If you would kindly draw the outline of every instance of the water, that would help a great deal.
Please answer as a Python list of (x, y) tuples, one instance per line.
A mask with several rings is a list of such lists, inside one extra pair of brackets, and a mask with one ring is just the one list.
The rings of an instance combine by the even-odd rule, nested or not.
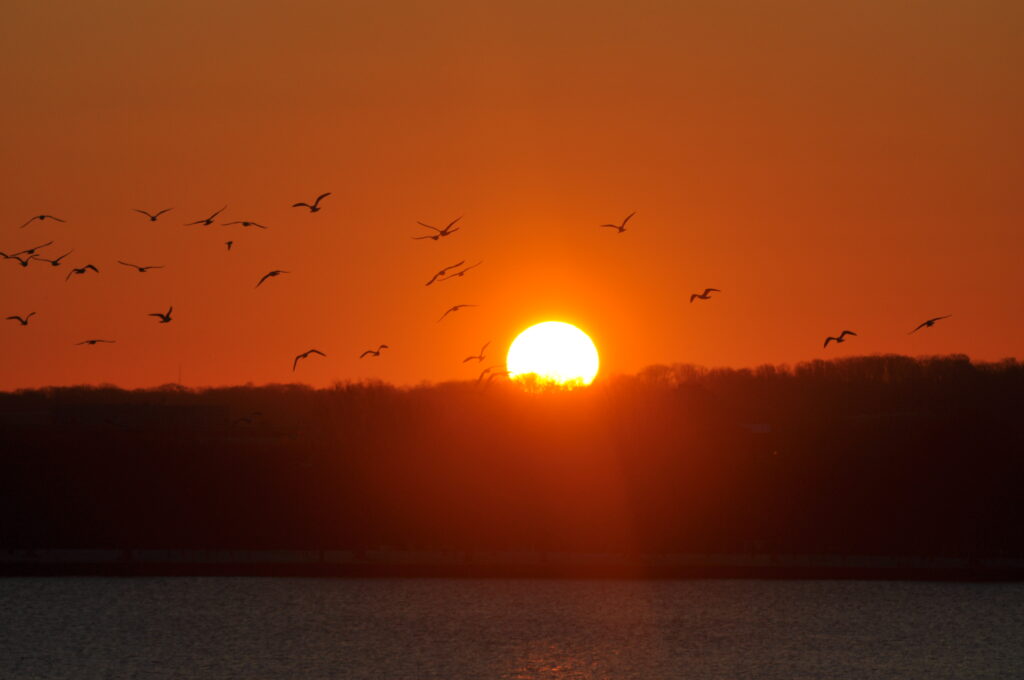
[(0, 677), (7, 679), (105, 678), (280, 679), (369, 678), (391, 680), (520, 678), (524, 679), (821, 678), (1018, 678), (1024, 676), (1024, 585), (845, 581), (607, 581), (463, 579), (13, 578), (0, 579)]

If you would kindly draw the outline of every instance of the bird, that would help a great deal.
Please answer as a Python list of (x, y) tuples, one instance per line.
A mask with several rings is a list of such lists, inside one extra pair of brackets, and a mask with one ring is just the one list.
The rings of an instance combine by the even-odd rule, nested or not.
[(695, 293), (691, 294), (690, 299), (690, 303), (693, 303), (695, 299), (700, 299), (705, 300), (710, 299), (710, 292), (722, 292), (718, 289), (711, 288), (707, 288), (701, 293)]
[(50, 264), (55, 267), (60, 265), (62, 260), (74, 251), (72, 250), (54, 259), (49, 259), (43, 258), (37, 255), (35, 259), (42, 262), (46, 262)]
[(845, 336), (849, 335), (853, 336), (857, 336), (858, 334), (852, 331), (848, 330), (843, 330), (838, 337), (829, 336), (825, 340), (823, 346), (827, 348), (829, 342), (834, 341), (838, 343), (842, 343), (845, 342)]
[(319, 206), (320, 201), (325, 198), (331, 195), (331, 192), (320, 194), (312, 204), (310, 204), (303, 202), (299, 202), (292, 205), (292, 207), (307, 207), (312, 214), (321, 210)]
[(221, 223), (225, 226), (229, 226), (239, 224), (244, 227), (248, 227), (253, 226), (263, 229), (267, 229), (268, 227), (264, 225), (257, 223), (253, 221), (245, 220), (236, 220), (225, 223)]
[(436, 280), (440, 277), (443, 277), (446, 273), (448, 271), (464, 264), (465, 260), (458, 263), (449, 266), (442, 269), (433, 275), (433, 277), (424, 285), (429, 286)]
[(95, 266), (91, 264), (88, 264), (84, 266), (77, 268), (73, 268), (68, 274), (66, 278), (66, 283), (73, 275), (80, 274), (85, 274), (89, 270), (99, 273), (100, 270)]
[(477, 263), (466, 268), (462, 270), (446, 276), (445, 276), (439, 280), (443, 281), (458, 277), (461, 277), (465, 275), (465, 273), (474, 268), (481, 265), (483, 261)]
[(462, 215), (448, 224), (443, 230), (436, 227), (417, 221), (417, 224), (437, 232), (436, 234), (416, 237), (411, 237), (415, 240), (429, 239), (437, 241), (442, 237), (447, 236), (459, 230), (459, 227), (452, 228), (462, 217)]
[(51, 219), (63, 223), (67, 221), (48, 214), (40, 214), (32, 217), (20, 226), (19, 228), (23, 228), (29, 225), (34, 221), (42, 221), (46, 219)]
[(477, 379), (477, 383), (483, 380), (489, 374), (496, 369), (504, 367), (500, 364), (499, 364), (487, 367), (481, 371)]
[(0, 251), (0, 256), (6, 259), (13, 259), (17, 261), (22, 267), (27, 267), (32, 259), (34, 259), (34, 255), (27, 258), (22, 258), (15, 254), (10, 255), (6, 253)]
[(25, 255), (35, 255), (36, 251), (53, 244), (52, 240), (43, 244), (27, 249), (14, 253), (13, 254), (14, 256)]
[(321, 356), (326, 357), (326, 354), (316, 349), (311, 349), (298, 355), (294, 358), (293, 365), (293, 372), (295, 371), (298, 361), (302, 359), (306, 358), (311, 354), (316, 354)]
[(133, 264), (118, 260), (117, 262), (123, 265), (131, 267), (137, 269), (139, 273), (144, 273), (150, 269), (163, 268), (165, 266), (141, 266)]
[(234, 243), (234, 242), (229, 240), (229, 241), (224, 242), (229, 252), (231, 250)]
[(98, 343), (113, 343), (117, 342), (113, 340), (97, 339), (91, 339), (89, 340), (85, 340), (74, 344), (77, 345), (94, 345)]
[(263, 276), (256, 285), (257, 288), (266, 280), (271, 277), (275, 277), (281, 274), (286, 274), (290, 273), (289, 271), (279, 270), (272, 270)]
[(449, 313), (458, 311), (463, 308), (470, 307), (475, 307), (479, 305), (471, 304), (459, 304), (451, 307), (438, 319), (438, 323), (445, 318)]
[(626, 230), (626, 223), (636, 214), (635, 210), (634, 212), (629, 214), (620, 224), (607, 224), (599, 225), (600, 227), (615, 228), (620, 234)]
[(938, 321), (953, 316), (951, 314), (932, 318), (925, 321), (920, 324), (913, 330), (907, 334), (912, 334), (924, 327), (931, 327)]
[(147, 315), (150, 316), (157, 317), (160, 319), (159, 323), (163, 324), (168, 323), (172, 321), (171, 314), (173, 309), (170, 305), (166, 314), (156, 313), (151, 313)]
[(360, 354), (359, 358), (361, 359), (367, 356), (379, 357), (382, 350), (391, 348), (385, 344), (380, 344), (376, 350), (367, 350)]
[(215, 218), (228, 207), (226, 205), (215, 212), (208, 217), (191, 223), (186, 223), (185, 226), (203, 225), (208, 226), (212, 225)]
[(139, 209), (132, 209), (148, 217), (151, 222), (155, 222), (159, 216), (173, 209), (174, 208), (168, 208), (159, 211), (155, 213), (151, 213), (147, 211)]
[(484, 352), (489, 345), (491, 341), (489, 341), (483, 345), (478, 355), (473, 355), (465, 358), (462, 363), (466, 363), (471, 360), (476, 359), (481, 363), (486, 358)]
[(15, 320), (19, 322), (21, 326), (27, 326), (30, 318), (36, 314), (34, 311), (23, 317), (16, 315), (9, 316), (4, 320)]

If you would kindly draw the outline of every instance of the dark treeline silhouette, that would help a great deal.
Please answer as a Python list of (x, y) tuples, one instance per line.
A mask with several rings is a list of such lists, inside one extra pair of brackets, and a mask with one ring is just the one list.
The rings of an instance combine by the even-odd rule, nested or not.
[(319, 390), (293, 385), (192, 390), (171, 386), (139, 392), (102, 386), (54, 388), (0, 394), (0, 548), (274, 548), (357, 549), (384, 546), (413, 549), (636, 552), (799, 553), (979, 556), (1018, 555), (1024, 540), (1021, 484), (1024, 479), (1024, 365), (1013, 360), (979, 365), (962, 356), (916, 359), (899, 356), (873, 356), (742, 370), (655, 365), (634, 376), (609, 378), (583, 391), (528, 393), (506, 383), (452, 383), (403, 389), (377, 383), (345, 384)]

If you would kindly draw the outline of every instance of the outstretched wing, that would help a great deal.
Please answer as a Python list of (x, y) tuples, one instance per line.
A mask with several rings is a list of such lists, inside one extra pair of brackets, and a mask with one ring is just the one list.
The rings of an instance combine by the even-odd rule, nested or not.
[(621, 227), (625, 227), (626, 223), (636, 214), (635, 210), (634, 212), (627, 216), (623, 221)]
[(437, 232), (441, 232), (442, 230), (432, 226), (419, 221), (417, 221), (417, 224), (435, 231)]
[(322, 199), (323, 199), (331, 195), (331, 192), (326, 192), (317, 197), (315, 201), (314, 200), (314, 205), (318, 205)]
[(64, 223), (67, 221), (62, 219), (51, 215), (43, 215), (44, 218), (48, 218), (59, 222)]
[(163, 214), (173, 209), (174, 208), (169, 208), (158, 211), (154, 217), (158, 217)]
[(267, 279), (274, 275), (272, 271), (269, 273), (265, 274), (259, 281), (256, 285), (257, 288)]
[(319, 355), (324, 357), (328, 356), (326, 354), (316, 349), (312, 349), (307, 353), (311, 353)]
[(304, 202), (299, 202), (294, 204), (290, 207), (303, 207), (312, 208), (313, 206)]
[(142, 214), (143, 214), (151, 219), (153, 218), (153, 215), (148, 212), (144, 210), (138, 209), (133, 209), (133, 210)]
[(137, 265), (118, 260), (117, 262), (123, 265), (138, 269), (141, 269), (141, 267)]
[(23, 228), (27, 226), (33, 222), (34, 221), (41, 218), (42, 217), (37, 215), (32, 217), (20, 226), (19, 228)]
[(840, 339), (841, 338), (847, 335), (856, 336), (857, 336), (857, 333), (849, 330), (843, 330), (840, 335)]
[(462, 216), (459, 217), (453, 220), (446, 226), (445, 231), (446, 231), (450, 230), (452, 226), (453, 226), (460, 220), (461, 220)]
[(293, 365), (293, 372), (296, 370), (297, 364), (300, 359), (305, 357), (305, 354), (299, 354), (294, 358)]
[(825, 339), (823, 347), (827, 348), (828, 344), (832, 341), (837, 339), (834, 337), (830, 336)]
[(410, 237), (414, 240), (418, 240), (429, 239), (436, 240), (437, 236), (428, 235), (426, 236), (414, 237)]

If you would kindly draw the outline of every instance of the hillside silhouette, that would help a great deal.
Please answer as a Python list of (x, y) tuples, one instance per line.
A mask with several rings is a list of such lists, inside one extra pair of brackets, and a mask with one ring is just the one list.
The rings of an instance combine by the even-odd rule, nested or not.
[(685, 365), (649, 367), (638, 375), (609, 378), (583, 390), (528, 393), (506, 383), (449, 383), (402, 389), (379, 383), (339, 384), (329, 389), (279, 385), (192, 390), (175, 386), (131, 391), (108, 387), (59, 387), (0, 394), (0, 548), (364, 549), (379, 546), (452, 551), (497, 550), (640, 552), (792, 553), (987, 556), (1019, 555), (1022, 542), (1024, 367), (1017, 360), (974, 364), (965, 356), (922, 358), (872, 356), (751, 369), (706, 369)]

